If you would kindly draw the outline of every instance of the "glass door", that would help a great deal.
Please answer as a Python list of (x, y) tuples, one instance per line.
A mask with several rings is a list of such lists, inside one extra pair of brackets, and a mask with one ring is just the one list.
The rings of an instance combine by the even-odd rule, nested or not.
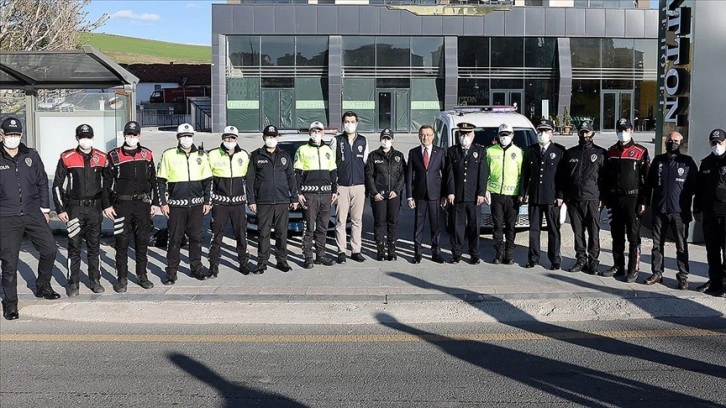
[(377, 105), (376, 107), (378, 112), (377, 119), (378, 120), (377, 127), (378, 131), (386, 128), (391, 129), (391, 125), (394, 114), (393, 92), (389, 90), (379, 90), (377, 93)]
[(621, 118), (632, 119), (632, 107), (633, 91), (610, 91), (604, 90), (602, 93), (601, 108), (602, 126), (601, 131), (615, 131), (617, 120)]
[(519, 89), (492, 89), (490, 92), (490, 105), (516, 106), (518, 113), (523, 113), (524, 99), (524, 94), (523, 90)]

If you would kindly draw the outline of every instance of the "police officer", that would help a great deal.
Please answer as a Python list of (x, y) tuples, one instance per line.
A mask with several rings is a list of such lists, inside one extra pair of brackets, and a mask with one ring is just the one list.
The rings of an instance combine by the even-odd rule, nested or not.
[(605, 182), (607, 186), (605, 198), (605, 205), (611, 210), (611, 224), (612, 246), (614, 265), (601, 276), (616, 276), (625, 274), (625, 262), (624, 253), (626, 235), (629, 243), (629, 249), (626, 282), (632, 283), (636, 280), (639, 269), (640, 245), (640, 217), (645, 212), (647, 200), (647, 190), (645, 185), (650, 161), (648, 150), (643, 146), (634, 142), (632, 138), (633, 127), (628, 119), (622, 118), (617, 121), (617, 134), (618, 142), (608, 150), (605, 168)]
[(488, 177), (485, 201), (490, 205), (494, 230), (493, 236), (495, 251), (494, 264), (513, 264), (513, 251), (515, 247), (515, 238), (516, 234), (515, 227), (519, 209), (518, 198), (521, 187), (521, 172), (523, 161), (523, 150), (513, 143), (514, 131), (510, 125), (504, 123), (499, 126), (498, 133), (498, 143), (487, 148), (486, 152)]
[(130, 121), (124, 127), (124, 144), (110, 151), (107, 155), (107, 164), (104, 170), (104, 193), (103, 200), (104, 214), (114, 222), (116, 283), (112, 286), (115, 292), (122, 293), (127, 290), (128, 280), (128, 254), (129, 238), (132, 234), (134, 238), (135, 267), (138, 284), (145, 289), (151, 289), (154, 285), (149, 281), (147, 271), (149, 234), (153, 227), (152, 216), (159, 211), (159, 202), (156, 186), (156, 168), (151, 150), (140, 145), (141, 127), (138, 122)]
[(201, 259), (202, 218), (211, 210), (211, 185), (212, 175), (207, 154), (193, 143), (194, 129), (189, 123), (183, 123), (177, 127), (178, 145), (163, 152), (157, 171), (157, 184), (162, 213), (168, 218), (169, 239), (168, 243), (166, 276), (162, 283), (166, 285), (172, 285), (176, 282), (179, 263), (181, 242), (185, 234), (189, 237), (189, 256), (191, 276), (199, 280), (204, 280), (207, 276), (203, 271)]
[(565, 147), (551, 141), (554, 126), (548, 119), (542, 119), (536, 128), (538, 143), (528, 146), (525, 150), (522, 171), (522, 186), (520, 190), (519, 203), (529, 202), (528, 213), (530, 223), (528, 261), (524, 267), (531, 268), (538, 264), (540, 256), (540, 233), (543, 215), (547, 223), (548, 241), (547, 253), (550, 263), (550, 270), (559, 270), (561, 266), (561, 260), (560, 247), (561, 243), (560, 222), (560, 210), (563, 203), (562, 173), (558, 169), (566, 151)]
[(56, 245), (48, 224), (50, 217), (50, 207), (48, 189), (48, 178), (38, 152), (21, 143), (22, 127), (20, 120), (14, 117), (7, 117), (0, 126), (3, 134), (0, 150), (0, 225), (2, 225), (2, 237), (0, 241), (0, 256), (2, 275), (2, 285), (4, 296), (2, 301), (3, 317), (8, 320), (18, 319), (17, 294), (17, 267), (23, 235), (29, 237), (34, 247), (39, 252), (38, 275), (36, 282), (36, 297), (52, 300), (61, 297), (51, 287), (52, 270), (56, 254)]
[(598, 271), (600, 248), (600, 210), (602, 206), (602, 197), (605, 190), (603, 174), (607, 152), (605, 149), (593, 143), (594, 132), (588, 122), (584, 121), (580, 125), (578, 131), (579, 141), (577, 145), (568, 149), (561, 163), (563, 168), (561, 171), (563, 191), (563, 195), (574, 236), (574, 244), (576, 255), (576, 263), (566, 271), (570, 272), (584, 272), (597, 275)]
[(209, 257), (209, 277), (216, 277), (219, 272), (220, 249), (227, 221), (231, 221), (234, 236), (236, 243), (237, 257), (239, 264), (238, 269), (244, 276), (258, 271), (249, 261), (246, 236), (247, 222), (245, 207), (245, 184), (249, 163), (249, 154), (238, 146), (237, 141), (239, 136), (238, 129), (232, 125), (224, 128), (220, 147), (209, 152), (209, 160), (213, 177), (211, 197), (213, 205), (212, 210), (212, 236)]
[(371, 205), (374, 219), (374, 239), (376, 243), (378, 261), (388, 260), (392, 261), (397, 259), (396, 250), (396, 242), (398, 238), (398, 216), (400, 212), (402, 191), (405, 185), (405, 175), (406, 165), (404, 154), (393, 147), (394, 133), (389, 129), (384, 129), (380, 134), (380, 147), (372, 151), (369, 155), (366, 167), (366, 189), (371, 201)]
[(468, 251), (471, 264), (480, 264), (479, 247), (479, 231), (481, 216), (480, 205), (485, 202), (487, 177), (486, 151), (483, 146), (474, 143), (474, 124), (463, 122), (457, 124), (459, 136), (458, 144), (447, 150), (447, 171), (446, 184), (448, 205), (453, 206), (450, 210), (450, 220), (455, 229), (450, 236), (452, 248), (452, 256), (451, 263), (456, 264), (460, 262), (464, 243), (468, 239)]
[(677, 132), (671, 132), (667, 137), (665, 144), (666, 152), (662, 154), (655, 156), (648, 172), (648, 187), (651, 192), (647, 197), (650, 201), (653, 215), (652, 230), (653, 235), (652, 258), (652, 275), (643, 282), (650, 285), (662, 282), (662, 275), (664, 268), (664, 246), (669, 226), (675, 236), (677, 265), (679, 272), (675, 275), (678, 281), (677, 288), (683, 290), (688, 288), (689, 261), (687, 237), (689, 231), (688, 226), (692, 218), (691, 208), (698, 178), (697, 173), (697, 166), (691, 157), (680, 152), (683, 136)]
[[(318, 121), (310, 123), (309, 130), (310, 139), (308, 143), (299, 147), (295, 153), (294, 164), (297, 185), (299, 186), (298, 195), (299, 202), (302, 207), (306, 226), (303, 240), (304, 268), (311, 269), (314, 264), (321, 264), (325, 266), (333, 266), (333, 261), (325, 255), (326, 238), (331, 206), (337, 199), (337, 171), (334, 152), (328, 145), (323, 142), (324, 125)], [(315, 241), (315, 259), (313, 259), (313, 237)]]
[(694, 211), (696, 217), (702, 221), (703, 232), (706, 245), (709, 280), (704, 284), (698, 287), (697, 290), (726, 298), (726, 132), (722, 129), (714, 129), (709, 136), (712, 153), (701, 161)]
[(263, 273), (268, 268), (266, 264), (270, 256), (270, 234), (273, 227), (275, 231), (276, 251), (276, 268), (284, 272), (288, 272), (292, 269), (287, 261), (287, 243), (289, 216), (289, 209), (297, 210), (298, 204), (297, 186), (292, 161), (288, 153), (277, 146), (279, 138), (279, 130), (273, 125), (268, 125), (263, 130), (264, 146), (255, 150), (251, 154), (247, 177), (251, 185), (247, 190), (248, 205), (251, 211), (257, 213), (258, 229), (258, 273)]
[(79, 281), (81, 258), (81, 241), (86, 240), (88, 272), (91, 290), (95, 293), (103, 293), (104, 289), (100, 282), (100, 239), (102, 218), (103, 170), (106, 165), (106, 154), (93, 147), (94, 132), (90, 125), (83, 124), (76, 127), (75, 136), (78, 146), (62, 152), (56, 169), (53, 185), (53, 198), (58, 218), (67, 225), (68, 237), (68, 272), (67, 295), (71, 297), (79, 295)]

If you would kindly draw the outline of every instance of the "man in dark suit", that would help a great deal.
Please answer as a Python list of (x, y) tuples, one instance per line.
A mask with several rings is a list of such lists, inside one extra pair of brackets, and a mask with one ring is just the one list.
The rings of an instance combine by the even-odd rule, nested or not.
[(414, 230), (414, 256), (412, 263), (421, 263), (421, 246), (425, 217), (428, 216), (430, 228), (432, 256), (432, 260), (437, 263), (445, 263), (439, 248), (439, 228), (440, 206), (446, 202), (443, 196), (442, 182), (446, 161), (444, 150), (433, 145), (434, 131), (430, 125), (422, 125), (418, 133), (421, 145), (410, 150), (407, 162), (406, 179), (406, 192), (408, 205), (411, 209), (415, 209)]
[(453, 256), (451, 262), (455, 264), (460, 262), (464, 241), (468, 239), (468, 249), (471, 264), (479, 264), (479, 228), (481, 216), (480, 206), (485, 200), (487, 173), (487, 168), (485, 158), (486, 153), (483, 146), (473, 143), (475, 126), (470, 123), (458, 123), (460, 143), (447, 150), (447, 183), (446, 188), (448, 192), (447, 203), (453, 206), (450, 210), (450, 219), (454, 229), (451, 235), (452, 251)]

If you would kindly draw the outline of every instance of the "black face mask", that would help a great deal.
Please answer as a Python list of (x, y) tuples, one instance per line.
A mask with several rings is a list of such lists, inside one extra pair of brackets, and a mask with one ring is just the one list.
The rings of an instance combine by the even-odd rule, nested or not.
[(678, 152), (680, 148), (680, 143), (672, 141), (667, 141), (665, 144), (666, 151), (669, 153), (674, 154)]
[(579, 135), (579, 143), (582, 145), (584, 145), (592, 143), (593, 136), (589, 136)]

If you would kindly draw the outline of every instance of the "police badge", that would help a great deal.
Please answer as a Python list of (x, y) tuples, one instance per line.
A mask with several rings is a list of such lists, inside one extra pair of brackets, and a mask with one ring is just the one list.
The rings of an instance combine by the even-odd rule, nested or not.
[(31, 167), (33, 162), (31, 158), (27, 158), (26, 157), (25, 162), (28, 167)]
[(472, 155), (475, 159), (478, 158), (478, 152), (473, 152)]
[(635, 156), (635, 152), (634, 150), (630, 150), (628, 155), (630, 156), (628, 157), (633, 157)]
[(92, 159), (95, 164), (98, 164), (99, 160), (98, 156), (93, 156), (93, 158)]
[(553, 152), (551, 153), (550, 154), (550, 159), (554, 159), (556, 158), (556, 154)]
[(361, 153), (363, 149), (363, 146), (360, 146), (359, 144), (358, 149), (359, 153)]
[(677, 171), (679, 176), (683, 176), (683, 175), (685, 171), (683, 168), (678, 168), (678, 170)]
[(396, 162), (400, 162), (401, 160), (402, 159), (398, 156), (395, 156), (395, 160)]
[(238, 159), (238, 164), (241, 165), (243, 165), (244, 160), (241, 158)]
[(147, 152), (145, 150), (141, 150), (141, 154), (142, 158), (147, 159)]
[(596, 161), (597, 161), (597, 156), (596, 154), (592, 154), (590, 158), (593, 163)]
[(287, 159), (283, 157), (282, 159), (281, 157), (281, 162), (283, 166), (287, 164)]
[(514, 151), (511, 155), (512, 160), (513, 159), (516, 159), (517, 156), (515, 152)]
[(202, 164), (202, 160), (201, 158), (197, 158), (197, 160), (196, 160), (198, 165), (201, 165)]
[(331, 153), (327, 153), (325, 154), (326, 158), (326, 159), (330, 160), (331, 159), (330, 154)]

